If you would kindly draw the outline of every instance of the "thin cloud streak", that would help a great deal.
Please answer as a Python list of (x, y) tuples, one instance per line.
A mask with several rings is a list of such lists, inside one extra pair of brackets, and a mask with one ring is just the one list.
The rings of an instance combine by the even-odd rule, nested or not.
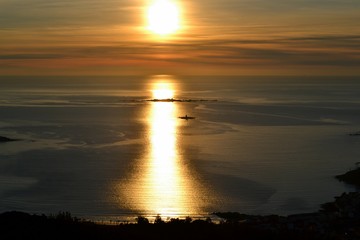
[(129, 1), (127, 0), (108, 0), (104, 1), (94, 0), (61, 0), (63, 1), (56, 0), (52, 1), (44, 0), (3, 0), (0, 4), (0, 28), (7, 27), (20, 28), (39, 28), (44, 27), (75, 26), (105, 26), (130, 24), (136, 19), (140, 0)]
[[(175, 43), (139, 43), (138, 45), (130, 42), (121, 42), (117, 45), (107, 46), (95, 46), (89, 47), (75, 46), (51, 48), (37, 48), (21, 49), (25, 52), (34, 52), (25, 54), (8, 54), (0, 55), (0, 59), (5, 60), (58, 59), (67, 59), (71, 61), (78, 59), (106, 59), (108, 63), (112, 58), (115, 63), (119, 58), (124, 61), (152, 61), (188, 63), (222, 65), (234, 65), (239, 64), (244, 65), (281, 64), (324, 65), (355, 66), (360, 64), (360, 40), (360, 36), (312, 36), (301, 38), (254, 40), (242, 40), (238, 41), (232, 40), (212, 40), (194, 41), (190, 43), (183, 42)], [(348, 42), (354, 43), (349, 47)], [(325, 46), (322, 42), (326, 42)], [(359, 50), (354, 51), (355, 48)]]

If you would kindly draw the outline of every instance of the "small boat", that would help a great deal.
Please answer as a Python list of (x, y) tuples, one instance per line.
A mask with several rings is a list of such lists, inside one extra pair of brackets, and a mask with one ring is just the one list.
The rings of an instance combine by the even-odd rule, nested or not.
[(187, 120), (191, 119), (195, 119), (195, 117), (190, 117), (192, 116), (184, 115), (186, 116), (181, 116), (178, 118)]

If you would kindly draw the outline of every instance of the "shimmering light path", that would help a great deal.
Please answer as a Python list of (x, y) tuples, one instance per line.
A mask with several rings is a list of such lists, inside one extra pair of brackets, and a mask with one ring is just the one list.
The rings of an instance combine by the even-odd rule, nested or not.
[[(124, 192), (123, 196), (128, 199), (127, 204), (134, 210), (144, 214), (159, 214), (165, 217), (176, 217), (188, 214), (198, 214), (201, 200), (203, 196), (200, 185), (194, 178), (180, 153), (179, 144), (179, 134), (178, 129), (182, 121), (178, 119), (179, 113), (177, 103), (171, 102), (150, 102), (149, 109), (146, 119), (148, 128), (147, 132), (148, 136), (148, 146), (145, 146), (146, 152), (136, 167), (134, 173), (129, 181), (120, 187), (119, 191)], [(171, 80), (163, 77), (153, 79), (150, 90), (154, 99), (163, 99), (174, 98), (176, 85)]]

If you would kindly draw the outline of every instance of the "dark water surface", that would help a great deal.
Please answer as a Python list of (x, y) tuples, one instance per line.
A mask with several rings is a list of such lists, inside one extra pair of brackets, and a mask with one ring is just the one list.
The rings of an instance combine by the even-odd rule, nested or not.
[[(290, 214), (317, 210), (320, 204), (332, 200), (334, 196), (354, 189), (335, 180), (332, 176), (346, 172), (360, 159), (360, 138), (347, 135), (360, 130), (360, 79), (352, 77), (197, 77), (154, 76), (150, 77), (0, 77), (0, 135), (23, 140), (0, 144), (0, 211), (17, 210), (35, 213), (55, 213), (59, 211), (71, 211), (74, 215), (96, 219), (121, 219), (132, 218), (140, 214), (147, 216), (161, 215), (167, 217), (188, 216), (202, 216), (215, 211), (234, 211), (253, 214)], [(191, 102), (150, 102), (145, 100), (155, 98), (191, 99)], [(178, 119), (184, 115), (195, 116), (195, 120)]]

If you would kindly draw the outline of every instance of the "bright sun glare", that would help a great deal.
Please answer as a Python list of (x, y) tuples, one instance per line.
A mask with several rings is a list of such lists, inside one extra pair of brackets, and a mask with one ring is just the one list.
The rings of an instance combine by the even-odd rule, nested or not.
[(174, 33), (180, 28), (180, 13), (179, 8), (175, 2), (171, 0), (155, 0), (150, 6), (147, 11), (148, 29), (154, 33), (160, 35), (166, 35)]
[(155, 99), (170, 99), (174, 97), (174, 91), (168, 83), (158, 82), (160, 83), (156, 83), (155, 87), (156, 88), (152, 90), (154, 100)]

